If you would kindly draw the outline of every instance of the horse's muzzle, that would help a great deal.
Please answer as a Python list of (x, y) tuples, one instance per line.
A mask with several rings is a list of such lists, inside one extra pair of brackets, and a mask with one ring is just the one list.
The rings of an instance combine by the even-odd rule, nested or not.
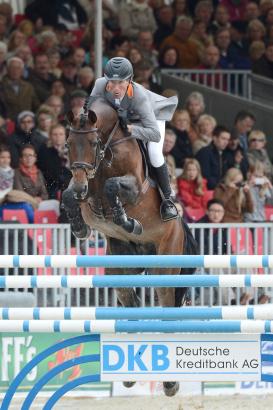
[(75, 183), (74, 183), (71, 188), (73, 192), (73, 195), (76, 200), (84, 200), (87, 198), (88, 192), (88, 186), (87, 184)]

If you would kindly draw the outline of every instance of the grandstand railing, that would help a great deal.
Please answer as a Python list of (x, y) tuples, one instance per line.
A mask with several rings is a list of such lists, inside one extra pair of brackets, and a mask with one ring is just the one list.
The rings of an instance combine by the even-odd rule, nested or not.
[[(101, 255), (105, 253), (106, 241), (95, 231), (89, 241), (83, 242), (75, 239), (71, 234), (70, 225), (42, 225), (0, 224), (0, 234), (1, 254), (70, 254)], [(189, 226), (194, 236), (199, 238), (200, 254), (269, 254), (273, 254), (273, 223), (239, 224), (202, 224), (196, 223)], [(117, 306), (117, 298), (114, 290), (105, 288), (101, 289), (34, 289), (33, 293), (36, 300), (35, 306)], [(240, 304), (242, 295), (249, 290), (238, 288), (234, 290), (230, 289), (192, 288), (189, 294), (193, 305), (207, 305)], [(104, 274), (104, 268), (52, 269), (48, 268), (22, 269), (13, 269), (0, 269), (0, 275), (8, 275), (19, 274), (23, 275), (34, 274), (48, 274), (57, 275), (72, 274), (76, 275), (91, 274)], [(267, 269), (262, 270), (256, 269), (228, 269), (206, 270), (202, 268), (197, 272), (201, 274), (220, 273), (250, 273), (273, 274), (273, 270)], [(142, 306), (153, 306), (157, 304), (157, 300), (155, 290), (142, 288), (138, 290)], [(250, 296), (254, 303), (258, 303), (260, 297), (264, 291), (273, 301), (272, 289), (252, 289)], [(217, 238), (213, 239), (217, 230)]]
[[(193, 82), (207, 86), (225, 92), (238, 96), (245, 97), (243, 98), (251, 99), (252, 92), (251, 91), (251, 70), (219, 70), (191, 69), (164, 69), (160, 71), (165, 74), (181, 78), (188, 81)], [(160, 73), (158, 80), (160, 84)]]

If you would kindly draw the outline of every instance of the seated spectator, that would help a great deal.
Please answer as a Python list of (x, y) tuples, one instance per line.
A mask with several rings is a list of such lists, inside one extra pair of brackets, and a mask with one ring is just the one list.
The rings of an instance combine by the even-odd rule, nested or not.
[(14, 55), (22, 60), (24, 64), (23, 76), (21, 77), (25, 80), (28, 80), (31, 70), (33, 66), (33, 59), (32, 52), (30, 48), (27, 44), (24, 44), (16, 49)]
[(57, 124), (51, 127), (47, 144), (40, 149), (38, 156), (38, 166), (41, 170), (44, 176), (48, 193), (50, 199), (57, 199), (59, 192), (67, 188), (68, 185), (72, 176), (71, 172), (69, 168), (68, 154), (66, 146), (66, 140), (65, 129), (61, 124)]
[(204, 53), (204, 49), (210, 45), (213, 45), (214, 42), (212, 36), (208, 35), (207, 32), (207, 27), (205, 23), (205, 22), (200, 19), (195, 19), (194, 21), (192, 33), (190, 37), (190, 39), (194, 41), (197, 44), (198, 48), (198, 52), (201, 57)]
[(216, 125), (216, 121), (214, 117), (210, 115), (204, 114), (199, 117), (199, 118), (197, 122), (198, 132), (198, 138), (194, 141), (193, 146), (193, 154), (196, 155), (198, 151), (202, 148), (207, 146), (212, 142), (213, 130), (215, 129)]
[(246, 6), (244, 14), (244, 20), (249, 22), (250, 21), (254, 19), (258, 19), (260, 15), (260, 12), (259, 7), (256, 1), (249, 1), (247, 5)]
[(265, 212), (264, 207), (267, 199), (273, 199), (273, 188), (270, 180), (266, 177), (265, 172), (265, 168), (263, 163), (257, 160), (253, 166), (251, 166), (248, 175), (248, 182), (252, 196), (254, 205), (254, 209), (252, 213), (245, 213), (244, 218), (244, 222), (265, 222)]
[(63, 62), (62, 69), (62, 73), (60, 79), (62, 82), (64, 86), (67, 93), (67, 94), (71, 94), (77, 87), (77, 76), (78, 70), (76, 65), (73, 60), (69, 59), (67, 59)]
[(192, 149), (189, 137), (190, 127), (190, 119), (189, 115), (187, 111), (178, 109), (175, 112), (172, 119), (171, 124), (170, 124), (177, 137), (175, 145), (173, 149), (171, 150), (171, 154), (174, 158), (175, 162), (177, 168), (183, 168), (185, 159), (188, 158), (193, 157)]
[(233, 52), (232, 53), (231, 44), (231, 38), (230, 29), (225, 28), (221, 28), (216, 32), (215, 37), (215, 45), (218, 47), (220, 54), (219, 64), (222, 69), (233, 69), (237, 68), (238, 56), (238, 55)]
[(26, 44), (26, 36), (21, 31), (17, 29), (18, 30), (14, 30), (10, 35), (8, 43), (8, 47), (9, 57), (13, 56), (12, 55), (18, 47), (19, 47)]
[(214, 34), (221, 28), (229, 29), (230, 27), (230, 22), (229, 13), (227, 9), (224, 5), (220, 4), (218, 4), (215, 10), (214, 17), (214, 19), (211, 25), (211, 30), (212, 34)]
[(155, 9), (156, 20), (157, 22), (157, 27), (158, 27), (154, 34), (154, 40), (155, 46), (159, 49), (164, 39), (169, 36), (173, 32), (175, 20), (174, 11), (171, 5), (163, 4), (161, 6)]
[(173, 130), (166, 128), (163, 146), (163, 154), (168, 168), (171, 185), (172, 190), (174, 195), (172, 196), (176, 196), (177, 192), (177, 186), (176, 169), (175, 162), (174, 158), (170, 153), (174, 147), (177, 138), (176, 135)]
[(133, 66), (134, 66), (139, 63), (142, 62), (143, 58), (143, 56), (139, 47), (135, 46), (133, 46), (129, 49), (127, 57), (129, 59)]
[(142, 63), (148, 63), (151, 67), (152, 69), (158, 66), (158, 51), (154, 48), (153, 34), (151, 30), (147, 28), (147, 29), (140, 30), (138, 33), (136, 46), (140, 49), (143, 58), (141, 62)]
[[(212, 254), (216, 255), (220, 254), (227, 254), (227, 246), (228, 240), (227, 229), (218, 228), (208, 229), (204, 228), (202, 231), (196, 228), (195, 234), (195, 238), (199, 246), (201, 252), (206, 255)], [(225, 209), (224, 205), (222, 201), (218, 199), (211, 199), (207, 204), (206, 215), (197, 221), (197, 223), (219, 224), (223, 222), (224, 217), (225, 213)], [(201, 234), (203, 231), (203, 239)], [(210, 237), (213, 237), (211, 242)]]
[[(225, 77), (223, 74), (218, 73), (214, 73), (213, 71), (221, 69), (219, 62), (220, 58), (220, 53), (217, 47), (213, 45), (209, 45), (203, 49), (203, 53), (201, 57), (202, 63), (198, 68), (202, 70), (212, 70), (212, 75), (211, 73), (206, 74), (198, 74), (197, 82), (213, 88), (222, 90), (226, 90)], [(196, 82), (196, 75), (194, 79)]]
[(2, 218), (3, 210), (6, 209), (24, 209), (29, 220), (29, 222), (33, 222), (33, 208), (32, 206), (34, 202), (32, 197), (25, 192), (13, 189), (14, 181), (14, 170), (10, 167), (11, 159), (10, 152), (8, 146), (0, 146), (0, 205), (0, 218)]
[(72, 60), (76, 64), (78, 71), (86, 65), (85, 60), (85, 55), (86, 53), (84, 48), (80, 47), (75, 47), (72, 54)]
[(50, 67), (50, 71), (49, 72), (57, 79), (59, 79), (62, 73), (62, 71), (59, 66), (59, 65), (61, 61), (61, 56), (59, 51), (56, 47), (54, 50), (54, 48), (47, 52)]
[(130, 3), (125, 3), (120, 6), (119, 15), (119, 23), (121, 30), (122, 34), (128, 37), (132, 40), (136, 40), (138, 35), (139, 31), (146, 29), (150, 29), (153, 34), (157, 27), (152, 8), (148, 4), (147, 0), (134, 0)]
[(268, 44), (262, 57), (253, 63), (252, 69), (253, 73), (269, 78), (273, 79), (273, 44)]
[(159, 64), (159, 69), (173, 69), (178, 67), (178, 53), (177, 49), (171, 46), (166, 46), (165, 48), (161, 49), (158, 60)]
[(50, 97), (46, 100), (45, 105), (51, 108), (51, 113), (49, 113), (54, 115), (55, 122), (59, 122), (59, 121), (63, 120), (64, 114), (64, 103), (61, 97), (52, 94), (52, 95), (48, 96)]
[(243, 176), (240, 170), (233, 168), (229, 168), (225, 175), (223, 182), (217, 185), (214, 192), (214, 198), (219, 199), (223, 202), (225, 209), (225, 214), (222, 222), (233, 222), (239, 223), (244, 221), (244, 215), (246, 212), (251, 213), (254, 211), (254, 206), (253, 199), (251, 194), (249, 185), (243, 181)]
[(248, 1), (249, 0), (235, 0), (237, 1), (231, 0), (220, 0), (220, 4), (225, 6), (228, 11), (230, 17), (230, 21), (241, 20), (243, 20), (245, 13), (246, 8)]
[(33, 86), (33, 85), (27, 82), (22, 79), (24, 68), (24, 64), (22, 60), (17, 57), (11, 57), (7, 62), (7, 75), (3, 79), (0, 88), (0, 98), (4, 101), (6, 109), (6, 116), (14, 121), (15, 121), (18, 114), (24, 110), (35, 111), (39, 106), (39, 100), (37, 97), (36, 91)]
[(262, 131), (258, 130), (253, 130), (249, 135), (249, 148), (247, 152), (248, 161), (250, 165), (254, 166), (256, 161), (262, 162), (264, 166), (265, 174), (270, 180), (272, 183), (273, 179), (273, 166), (270, 160), (268, 153), (266, 149), (266, 136)]
[(192, 33), (193, 22), (191, 18), (186, 16), (181, 16), (177, 18), (175, 28), (173, 32), (170, 36), (166, 37), (161, 45), (161, 49), (167, 46), (175, 47), (178, 51), (179, 56), (178, 67), (181, 68), (195, 68), (200, 64), (200, 59), (198, 53), (198, 47), (196, 43), (190, 39), (191, 31)]
[(44, 142), (44, 137), (40, 134), (35, 132), (35, 116), (33, 112), (29, 111), (23, 111), (18, 115), (17, 119), (15, 132), (11, 135), (9, 140), (9, 144), (11, 155), (11, 164), (13, 168), (17, 168), (19, 165), (19, 157), (23, 146), (29, 144), (33, 145), (37, 153)]
[(6, 63), (7, 55), (7, 46), (4, 42), (0, 41), (0, 80), (4, 79), (3, 78), (7, 73), (7, 67)]
[(247, 176), (248, 167), (249, 167), (247, 156), (243, 149), (240, 145), (240, 142), (237, 134), (232, 134), (230, 139), (226, 150), (227, 152), (228, 162), (230, 166), (235, 168), (240, 169), (244, 177), (245, 180)]
[[(37, 123), (36, 128), (36, 134), (40, 135), (43, 142), (44, 143), (46, 143), (48, 139), (49, 135), (50, 128), (51, 128), (55, 121), (55, 117), (51, 108), (45, 104), (42, 104), (36, 114)], [(38, 151), (36, 148), (36, 152), (38, 153)]]
[(199, 150), (195, 158), (199, 161), (201, 168), (203, 177), (206, 178), (208, 185), (208, 189), (213, 190), (223, 177), (230, 166), (226, 149), (230, 138), (230, 133), (225, 127), (221, 126), (216, 126), (213, 132), (213, 140), (211, 144)]
[(262, 58), (264, 54), (266, 49), (265, 45), (263, 41), (253, 41), (250, 46), (249, 49), (249, 56), (251, 61), (252, 67), (253, 65), (253, 64)]
[(90, 67), (81, 67), (78, 74), (78, 87), (83, 90), (90, 94), (93, 88), (95, 81), (95, 77), (93, 69)]
[(213, 5), (211, 1), (209, 0), (199, 0), (195, 7), (194, 12), (194, 18), (204, 23), (206, 32), (210, 33), (211, 26), (211, 22), (214, 10), (213, 9)]
[(51, 72), (50, 64), (49, 63), (49, 59), (46, 53), (37, 53), (34, 58), (34, 65), (29, 77), (28, 80), (34, 87), (40, 102), (40, 104), (45, 102), (44, 101), (48, 98), (50, 94), (50, 89), (53, 82), (57, 79)]
[(15, 171), (14, 182), (14, 189), (22, 191), (32, 196), (36, 204), (36, 208), (40, 210), (52, 210), (56, 212), (57, 216), (59, 216), (59, 201), (52, 199), (48, 201), (48, 195), (45, 184), (44, 178), (41, 171), (35, 165), (37, 157), (34, 147), (30, 145), (25, 145), (22, 149), (20, 156), (20, 160), (19, 167)]
[(205, 105), (204, 98), (202, 94), (198, 92), (192, 92), (187, 98), (185, 102), (185, 107), (188, 112), (190, 116), (191, 122), (191, 129), (189, 135), (190, 139), (192, 145), (197, 138), (198, 138), (198, 133), (197, 122), (201, 114), (203, 114), (205, 110)]
[(264, 41), (266, 33), (266, 29), (263, 23), (258, 19), (254, 19), (249, 22), (247, 28), (247, 39), (249, 43), (249, 45), (254, 41)]
[(205, 212), (206, 207), (207, 203), (207, 182), (202, 176), (200, 165), (196, 159), (186, 159), (184, 165), (182, 175), (178, 178), (177, 182), (178, 188), (178, 195), (182, 202), (185, 207), (189, 207), (195, 209), (201, 209)]
[(253, 128), (254, 124), (255, 124), (256, 120), (255, 116), (250, 112), (248, 111), (242, 110), (237, 113), (237, 114), (234, 121), (234, 127), (232, 131), (232, 134), (237, 134), (238, 138), (239, 136), (240, 145), (243, 149), (246, 154), (248, 147), (248, 135)]
[(45, 30), (40, 33), (36, 36), (37, 42), (37, 49), (36, 53), (45, 53), (49, 55), (52, 51), (56, 50), (58, 46), (58, 40), (56, 35), (53, 30), (49, 29), (50, 30)]

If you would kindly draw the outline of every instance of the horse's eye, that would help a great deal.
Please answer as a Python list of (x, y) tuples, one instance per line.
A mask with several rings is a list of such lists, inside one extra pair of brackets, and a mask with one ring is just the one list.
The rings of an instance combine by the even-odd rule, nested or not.
[(97, 140), (93, 141), (90, 141), (90, 146), (94, 148), (97, 146), (98, 142)]

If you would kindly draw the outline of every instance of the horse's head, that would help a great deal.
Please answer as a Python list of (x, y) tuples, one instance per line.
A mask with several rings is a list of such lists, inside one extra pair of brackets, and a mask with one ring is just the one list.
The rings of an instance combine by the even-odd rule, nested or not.
[[(105, 162), (111, 167), (112, 157), (111, 145), (113, 138), (118, 130), (119, 121), (115, 110), (107, 104), (102, 99), (97, 99), (91, 104), (91, 100), (87, 99), (84, 105), (82, 114), (74, 115), (72, 111), (67, 114), (67, 118), (70, 124), (68, 131), (67, 145), (69, 150), (69, 154), (71, 169), (73, 176), (73, 182), (71, 188), (74, 192), (74, 197), (78, 200), (83, 200), (87, 198), (88, 192), (88, 181), (95, 177), (99, 168), (104, 160), (106, 161), (105, 157), (108, 149), (108, 158), (110, 152), (110, 161)], [(89, 109), (90, 105), (95, 108), (96, 112)]]
[(73, 183), (71, 188), (74, 192), (74, 197), (79, 200), (83, 200), (86, 199), (88, 192), (88, 181), (94, 177), (97, 171), (100, 159), (100, 140), (98, 130), (96, 126), (97, 117), (94, 111), (89, 110), (85, 110), (82, 114), (75, 116), (71, 110), (67, 115), (67, 118), (70, 124), (68, 131), (67, 145), (69, 150), (69, 155), (73, 177)]

